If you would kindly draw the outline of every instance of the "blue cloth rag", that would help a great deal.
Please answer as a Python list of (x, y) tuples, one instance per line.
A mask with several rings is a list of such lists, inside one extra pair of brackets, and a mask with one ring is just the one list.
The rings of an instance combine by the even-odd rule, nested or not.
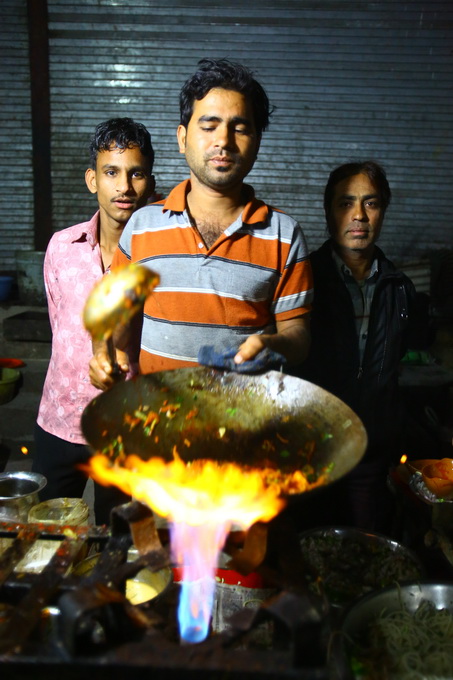
[(275, 369), (279, 370), (286, 365), (286, 360), (284, 356), (266, 348), (260, 351), (254, 359), (238, 364), (234, 363), (234, 358), (238, 350), (233, 348), (222, 353), (215, 351), (214, 346), (202, 346), (198, 353), (198, 360), (199, 364), (216, 368), (225, 369), (239, 373), (257, 373)]

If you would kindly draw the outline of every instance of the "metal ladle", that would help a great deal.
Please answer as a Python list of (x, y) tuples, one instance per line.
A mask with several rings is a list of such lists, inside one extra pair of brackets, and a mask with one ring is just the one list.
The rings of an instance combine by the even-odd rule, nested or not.
[(84, 325), (94, 341), (106, 341), (109, 356), (114, 372), (120, 372), (116, 362), (112, 333), (119, 327), (127, 325), (130, 321), (141, 309), (145, 300), (159, 282), (159, 275), (142, 265), (131, 263), (121, 266), (107, 274), (95, 284), (86, 301), (83, 313), (83, 319)]

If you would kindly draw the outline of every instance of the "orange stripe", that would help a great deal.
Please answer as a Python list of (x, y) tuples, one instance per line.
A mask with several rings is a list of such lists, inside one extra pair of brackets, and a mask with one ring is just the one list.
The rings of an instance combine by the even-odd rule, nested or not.
[(199, 252), (198, 243), (199, 239), (192, 228), (178, 229), (176, 226), (165, 231), (149, 232), (141, 234), (134, 234), (132, 244), (132, 259), (136, 261), (148, 258), (151, 256), (169, 255), (168, 241), (172, 238), (171, 254), (178, 255), (182, 254), (186, 255)]
[(198, 366), (192, 362), (177, 361), (173, 359), (152, 355), (143, 351), (140, 353), (139, 368), (140, 374), (144, 374), (168, 370), (173, 370), (178, 368)]
[(231, 237), (235, 240), (232, 244), (230, 236), (230, 242), (227, 241), (221, 244), (220, 248), (213, 251), (212, 255), (224, 256), (232, 261), (250, 263), (250, 264), (280, 271), (284, 266), (289, 254), (290, 244), (281, 242), (279, 246), (269, 246), (269, 241), (254, 237)]
[(111, 270), (115, 269), (115, 268), (124, 264), (129, 263), (128, 259), (118, 247), (114, 253), (114, 254), (111, 265)]
[(253, 304), (231, 298), (222, 298), (214, 294), (161, 292), (157, 291), (146, 300), (145, 307), (145, 313), (150, 316), (162, 319), (186, 323), (195, 323), (234, 326), (249, 326), (258, 327), (269, 323), (273, 319), (269, 313), (269, 304), (265, 302)]
[(290, 295), (297, 294), (301, 291), (307, 291), (313, 289), (313, 281), (311, 265), (308, 260), (298, 263), (284, 271), (279, 283), (276, 288), (275, 295), (275, 299), (276, 299)]

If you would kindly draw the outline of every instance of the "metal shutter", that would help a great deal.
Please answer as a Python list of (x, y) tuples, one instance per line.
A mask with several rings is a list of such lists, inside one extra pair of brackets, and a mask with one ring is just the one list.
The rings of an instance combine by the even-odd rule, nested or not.
[(1, 216), (0, 223), (0, 273), (15, 273), (15, 250), (32, 249), (34, 245), (33, 220), (33, 190), (30, 80), (28, 49), (27, 9), (25, 0), (3, 0), (1, 5), (0, 50), (1, 61), (0, 96), (0, 170), (1, 176), (0, 203)]
[[(449, 201), (452, 193), (452, 79), (453, 9), (450, 1), (280, 0), (242, 1), (184, 0), (48, 0), (50, 47), (52, 138), (53, 226), (55, 231), (92, 216), (97, 204), (84, 185), (84, 172), (88, 162), (87, 143), (96, 123), (115, 115), (128, 115), (147, 125), (152, 133), (156, 154), (155, 173), (158, 191), (165, 193), (188, 173), (183, 159), (178, 152), (175, 133), (178, 122), (178, 92), (183, 82), (194, 70), (198, 59), (204, 56), (225, 57), (240, 61), (254, 69), (277, 108), (249, 179), (260, 197), (298, 218), (313, 249), (325, 239), (322, 194), (329, 171), (339, 163), (358, 158), (372, 158), (384, 164), (394, 193), (380, 243), (388, 255), (399, 260), (413, 260), (430, 250), (451, 246), (453, 239)], [(21, 222), (25, 230), (32, 221), (29, 216)]]

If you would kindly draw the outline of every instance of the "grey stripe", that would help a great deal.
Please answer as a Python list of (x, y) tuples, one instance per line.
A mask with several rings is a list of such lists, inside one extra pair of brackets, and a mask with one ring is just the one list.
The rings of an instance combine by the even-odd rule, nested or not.
[(152, 354), (187, 361), (196, 361), (199, 348), (205, 344), (213, 345), (217, 351), (224, 351), (233, 347), (238, 347), (249, 336), (256, 333), (271, 332), (269, 327), (260, 329), (239, 327), (234, 328), (223, 326), (212, 326), (193, 324), (181, 324), (163, 323), (146, 317), (144, 320), (141, 345), (142, 349)]
[[(192, 292), (210, 294), (214, 293), (221, 296), (252, 301), (272, 300), (276, 286), (279, 280), (279, 274), (275, 270), (256, 266), (246, 265), (222, 258), (192, 256), (149, 258), (146, 264), (160, 275), (160, 284), (156, 287), (155, 292), (180, 292), (185, 294)], [(220, 283), (221, 290), (216, 292), (216, 288)]]
[(279, 300), (271, 305), (271, 311), (274, 315), (280, 313), (293, 310), (296, 307), (305, 307), (313, 301), (313, 288), (308, 291), (299, 293), (279, 298)]

